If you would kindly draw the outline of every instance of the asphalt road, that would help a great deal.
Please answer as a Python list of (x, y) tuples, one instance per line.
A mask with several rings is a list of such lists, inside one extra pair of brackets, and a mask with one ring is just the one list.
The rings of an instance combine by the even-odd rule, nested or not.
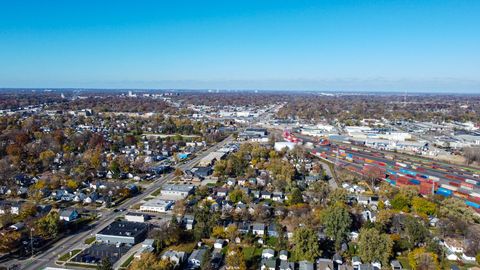
[[(102, 211), (102, 216), (93, 224), (91, 229), (72, 235), (63, 238), (55, 243), (47, 249), (33, 258), (15, 262), (21, 264), (21, 269), (28, 270), (41, 270), (48, 266), (55, 267), (55, 262), (57, 258), (76, 247), (82, 247), (85, 239), (89, 237), (93, 236), (109, 224), (116, 218), (122, 216), (124, 212), (114, 212), (113, 210), (117, 208), (129, 208), (143, 200), (146, 197), (159, 188), (165, 183), (175, 178), (173, 172), (157, 179), (140, 194), (124, 202), (124, 203), (117, 207)], [(221, 148), (232, 141), (232, 135), (221, 142), (200, 153), (194, 158), (176, 167), (184, 170), (193, 168), (202, 158), (208, 155), (208, 154)]]

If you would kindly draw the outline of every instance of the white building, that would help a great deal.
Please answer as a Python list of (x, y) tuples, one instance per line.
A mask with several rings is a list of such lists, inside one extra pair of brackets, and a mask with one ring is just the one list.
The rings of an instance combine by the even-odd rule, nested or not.
[(173, 201), (158, 199), (154, 199), (149, 201), (148, 201), (140, 207), (140, 211), (164, 213), (170, 210), (174, 203)]
[(161, 195), (168, 196), (176, 197), (185, 198), (189, 195), (194, 191), (194, 186), (192, 185), (184, 185), (168, 184), (163, 186), (161, 191)]
[(128, 213), (125, 215), (125, 219), (126, 221), (135, 222), (145, 222), (147, 218), (148, 217), (144, 214), (140, 213)]

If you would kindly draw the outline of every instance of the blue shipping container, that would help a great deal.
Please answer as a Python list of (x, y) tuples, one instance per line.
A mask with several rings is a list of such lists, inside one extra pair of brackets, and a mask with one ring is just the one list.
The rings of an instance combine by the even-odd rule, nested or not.
[(479, 209), (480, 209), (480, 204), (473, 202), (469, 201), (465, 201), (466, 205)]
[(442, 188), (438, 188), (436, 192), (436, 194), (441, 195), (447, 197), (448, 197), (452, 195), (452, 191)]
[(392, 175), (396, 175), (397, 173), (395, 171), (388, 169), (387, 168), (387, 173)]
[(409, 182), (415, 185), (420, 185), (420, 181), (415, 179), (410, 179)]

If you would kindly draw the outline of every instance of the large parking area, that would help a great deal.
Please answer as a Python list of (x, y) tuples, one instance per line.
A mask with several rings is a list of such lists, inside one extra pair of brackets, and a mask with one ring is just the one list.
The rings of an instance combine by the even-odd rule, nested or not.
[(95, 264), (99, 262), (104, 258), (109, 258), (110, 262), (113, 264), (119, 260), (124, 254), (126, 254), (131, 247), (127, 246), (120, 246), (98, 243), (100, 244), (95, 244), (81, 252), (70, 261), (74, 262), (83, 263)]

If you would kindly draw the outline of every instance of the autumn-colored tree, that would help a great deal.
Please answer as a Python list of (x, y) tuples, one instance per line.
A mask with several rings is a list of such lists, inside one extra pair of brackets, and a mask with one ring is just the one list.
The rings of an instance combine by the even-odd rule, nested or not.
[(174, 266), (170, 261), (166, 260), (161, 260), (156, 257), (153, 253), (143, 253), (140, 258), (133, 261), (130, 266), (128, 270), (173, 270)]
[(10, 232), (3, 234), (1, 238), (0, 239), (0, 252), (5, 253), (9, 252), (13, 250), (19, 245), (21, 238), (21, 233), (17, 231), (10, 231)]
[(410, 265), (413, 270), (439, 270), (440, 268), (438, 261), (438, 256), (435, 254), (431, 252), (427, 252), (424, 248), (417, 248), (408, 254), (408, 260)]
[(55, 153), (51, 150), (47, 150), (40, 153), (39, 158), (42, 162), (43, 166), (46, 167), (50, 165), (55, 157)]
[(226, 269), (231, 270), (245, 270), (247, 269), (246, 264), (246, 262), (244, 258), (243, 253), (240, 247), (234, 244), (230, 244), (227, 251), (226, 260)]
[(412, 207), (413, 209), (417, 214), (429, 216), (429, 215), (433, 215), (435, 214), (437, 209), (436, 204), (426, 199), (418, 197), (414, 197), (412, 201)]

